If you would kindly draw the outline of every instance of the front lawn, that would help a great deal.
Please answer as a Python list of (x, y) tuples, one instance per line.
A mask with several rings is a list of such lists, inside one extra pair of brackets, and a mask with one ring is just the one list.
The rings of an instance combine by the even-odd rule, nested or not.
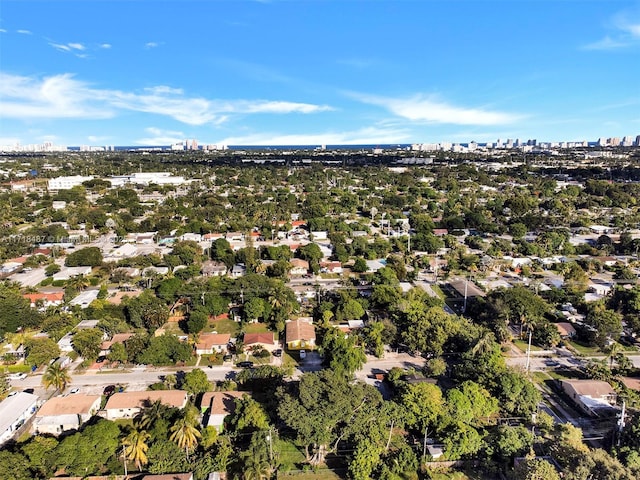
[(238, 336), (240, 324), (230, 319), (221, 319), (219, 320), (211, 321), (209, 324), (209, 329), (205, 332), (210, 332), (214, 331), (220, 334), (229, 334), (233, 337)]
[(598, 347), (594, 346), (588, 346), (578, 342), (578, 341), (573, 340), (568, 342), (569, 348), (573, 349), (583, 356), (606, 356)]

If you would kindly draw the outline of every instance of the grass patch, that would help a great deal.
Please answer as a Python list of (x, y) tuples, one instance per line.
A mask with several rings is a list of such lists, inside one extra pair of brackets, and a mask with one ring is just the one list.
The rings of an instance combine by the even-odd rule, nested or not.
[[(518, 339), (513, 339), (513, 344), (522, 351), (526, 352), (528, 348), (528, 342)], [(531, 351), (542, 351), (543, 349), (539, 347), (532, 344), (531, 347)]]
[(335, 472), (331, 470), (319, 468), (315, 472), (311, 471), (302, 471), (278, 472), (278, 479), (290, 478), (294, 478), (297, 480), (343, 480), (345, 477), (339, 475)]
[(569, 347), (574, 349), (576, 351), (581, 355), (586, 356), (606, 356), (598, 347), (588, 346), (574, 340), (568, 342)]
[(284, 440), (279, 440), (278, 443), (279, 459), (281, 464), (279, 470), (288, 472), (288, 471), (301, 469), (305, 461), (305, 457), (301, 449), (292, 442)]
[(244, 327), (244, 332), (247, 333), (269, 333), (269, 330), (266, 324), (262, 323), (247, 323)]
[(439, 285), (437, 284), (430, 284), (431, 289), (438, 295), (438, 297), (442, 299), (442, 300), (446, 299), (446, 296)]
[(222, 320), (211, 321), (209, 324), (209, 329), (204, 331), (210, 332), (215, 331), (220, 334), (229, 334), (233, 337), (238, 336), (240, 324), (230, 319), (220, 319)]

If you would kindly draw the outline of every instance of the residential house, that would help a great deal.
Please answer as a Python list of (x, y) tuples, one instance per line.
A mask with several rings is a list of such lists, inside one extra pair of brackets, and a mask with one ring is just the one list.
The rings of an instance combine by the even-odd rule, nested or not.
[(560, 322), (555, 324), (561, 338), (564, 339), (569, 339), (573, 338), (576, 334), (576, 330), (570, 322)]
[(224, 429), (224, 420), (226, 416), (231, 414), (235, 411), (236, 405), (236, 400), (243, 397), (248, 392), (231, 391), (226, 392), (205, 392), (202, 396), (200, 403), (200, 408), (202, 416), (202, 423), (203, 427), (211, 426), (215, 428), (219, 433)]
[(101, 345), (101, 350), (100, 355), (105, 356), (109, 354), (112, 346), (117, 343), (124, 344), (125, 341), (135, 334), (132, 333), (118, 333), (113, 335), (111, 339), (103, 341)]
[(227, 272), (227, 268), (225, 264), (221, 262), (219, 262), (208, 260), (203, 263), (201, 271), (203, 276), (208, 277), (220, 276), (224, 276)]
[(278, 345), (274, 338), (274, 334), (271, 332), (265, 332), (263, 333), (245, 333), (243, 341), (244, 346), (249, 349), (253, 347), (260, 346), (269, 351), (273, 351)]
[(609, 383), (601, 380), (561, 380), (560, 383), (562, 389), (584, 413), (596, 417), (602, 412), (610, 412), (614, 407), (616, 403), (617, 395)]
[(86, 276), (90, 274), (93, 269), (89, 266), (82, 266), (78, 267), (63, 267), (60, 271), (53, 275), (53, 281), (68, 280), (74, 277), (79, 276)]
[(36, 395), (23, 392), (20, 392), (10, 397), (4, 399), (0, 404), (0, 445), (11, 439), (19, 428), (37, 411), (38, 396)]
[(337, 261), (324, 261), (320, 263), (321, 272), (325, 273), (329, 273), (342, 274), (343, 270), (341, 262)]
[(246, 266), (243, 264), (235, 264), (232, 269), (231, 272), (231, 277), (236, 278), (238, 278), (244, 276), (246, 272)]
[(23, 298), (28, 299), (32, 308), (37, 308), (45, 309), (49, 307), (62, 305), (64, 302), (64, 291), (57, 291), (55, 292), (44, 292), (23, 294)]
[(199, 336), (199, 340), (196, 346), (196, 353), (199, 355), (204, 355), (225, 352), (231, 337), (230, 334), (204, 333)]
[(308, 261), (296, 258), (289, 260), (292, 267), (289, 273), (292, 275), (306, 275), (309, 271), (309, 263)]
[(103, 415), (109, 420), (115, 420), (125, 418), (133, 418), (143, 409), (158, 400), (164, 405), (181, 409), (185, 407), (188, 399), (188, 392), (180, 390), (163, 390), (161, 391), (142, 391), (122, 392), (114, 393), (108, 400), (104, 408)]
[(230, 242), (234, 241), (235, 242), (239, 242), (244, 241), (244, 234), (241, 232), (227, 232), (225, 236), (226, 240)]
[(287, 349), (292, 350), (315, 349), (316, 345), (316, 335), (314, 326), (311, 318), (299, 318), (295, 320), (291, 320), (286, 322), (285, 332)]
[(101, 395), (72, 394), (65, 397), (52, 397), (43, 404), (36, 414), (31, 430), (37, 434), (50, 434), (57, 435), (70, 430), (77, 430), (93, 416), (99, 411), (101, 403)]

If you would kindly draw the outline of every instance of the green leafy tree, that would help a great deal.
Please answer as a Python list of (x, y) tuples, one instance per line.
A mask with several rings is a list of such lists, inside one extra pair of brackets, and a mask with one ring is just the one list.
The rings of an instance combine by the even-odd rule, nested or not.
[(30, 466), (38, 478), (50, 478), (53, 473), (53, 466), (55, 461), (54, 454), (55, 449), (59, 443), (57, 439), (51, 437), (39, 435), (35, 435), (26, 443), (21, 448), (22, 452), (26, 455), (29, 460)]
[(235, 404), (236, 408), (229, 420), (229, 425), (233, 431), (243, 433), (252, 432), (258, 430), (265, 430), (269, 428), (269, 418), (262, 405), (247, 395), (243, 395), (243, 397), (236, 399)]
[(209, 315), (205, 312), (201, 310), (197, 309), (190, 312), (188, 319), (186, 323), (187, 329), (187, 333), (192, 334), (199, 334), (208, 325)]
[(5, 372), (0, 372), (0, 401), (4, 400), (8, 395), (11, 389), (11, 385), (9, 381)]
[(96, 423), (88, 426), (83, 431), (64, 438), (55, 449), (55, 469), (63, 468), (67, 474), (80, 476), (93, 475), (104, 472), (105, 465), (109, 465), (115, 459), (119, 444), (119, 427), (113, 422), (100, 418)]
[(315, 243), (309, 243), (309, 244), (299, 247), (297, 251), (299, 257), (304, 260), (308, 261), (311, 269), (315, 274), (319, 273), (320, 269), (319, 263), (324, 256), (319, 246)]
[(362, 346), (358, 344), (358, 339), (354, 336), (345, 337), (340, 330), (333, 327), (328, 327), (324, 332), (321, 344), (321, 350), (324, 355), (323, 362), (330, 368), (338, 374), (348, 376), (352, 376), (354, 372), (360, 369), (366, 361), (366, 355)]
[(511, 464), (515, 456), (523, 456), (530, 452), (533, 446), (534, 436), (530, 430), (522, 426), (500, 426), (494, 433), (490, 442), (494, 457), (498, 462), (504, 465)]
[(542, 398), (539, 391), (527, 376), (514, 370), (508, 370), (500, 376), (496, 390), (496, 394), (501, 408), (507, 415), (516, 416), (528, 416), (537, 411), (537, 407)]
[(130, 299), (125, 308), (129, 323), (138, 328), (146, 328), (151, 331), (155, 330), (164, 324), (169, 319), (169, 309), (162, 300), (152, 295), (148, 290), (137, 297)]
[(555, 466), (545, 459), (530, 457), (532, 458), (527, 458), (519, 463), (514, 472), (514, 480), (560, 480), (560, 476)]
[(89, 360), (94, 360), (99, 356), (101, 349), (101, 345), (103, 338), (103, 334), (102, 330), (95, 328), (91, 328), (89, 329), (83, 329), (74, 334), (72, 341), (74, 350), (83, 358)]
[(111, 347), (109, 352), (107, 355), (107, 359), (112, 362), (127, 363), (128, 357), (126, 349), (123, 343), (114, 343)]
[(307, 462), (316, 466), (324, 462), (327, 454), (335, 451), (340, 441), (368, 437), (384, 443), (388, 427), (382, 406), (383, 402), (381, 395), (374, 387), (357, 382), (353, 383), (346, 377), (329, 370), (324, 370), (320, 372), (305, 373), (298, 384), (291, 384), (288, 389), (282, 388), (278, 391), (278, 415), (281, 421), (295, 433), (297, 441), (304, 449)]
[(86, 266), (96, 267), (102, 265), (103, 260), (102, 253), (99, 247), (87, 247), (75, 251), (67, 255), (65, 259), (65, 266), (69, 267)]
[(407, 384), (402, 392), (399, 403), (404, 409), (405, 421), (406, 425), (421, 432), (427, 428), (435, 425), (444, 412), (443, 405), (443, 397), (441, 389), (436, 385), (424, 382), (423, 383)]
[(137, 360), (139, 363), (155, 365), (170, 365), (179, 362), (187, 362), (192, 356), (193, 352), (191, 347), (186, 343), (180, 341), (175, 335), (165, 334), (160, 336), (150, 339), (148, 346), (143, 352), (138, 355)]
[(196, 368), (192, 370), (185, 375), (184, 380), (181, 387), (192, 395), (196, 395), (212, 390), (212, 385), (210, 381), (209, 381), (205, 372), (201, 369)]
[(0, 450), (0, 478), (3, 478), (17, 480), (32, 480), (33, 477), (30, 471), (30, 462), (23, 454), (16, 452), (15, 453), (5, 449), (6, 450)]
[(253, 321), (257, 320), (263, 316), (265, 311), (265, 307), (264, 300), (259, 297), (252, 297), (244, 303), (243, 310), (243, 314), (246, 320)]
[(31, 308), (29, 300), (22, 297), (18, 288), (5, 282), (0, 282), (0, 312), (3, 312), (0, 316), (0, 338), (6, 333), (14, 333), (21, 329), (39, 326), (41, 321), (41, 314), (36, 310)]
[(497, 415), (499, 408), (497, 399), (493, 398), (487, 390), (477, 383), (470, 381), (465, 381), (457, 388), (452, 389), (447, 392), (447, 407), (448, 415), (451, 419), (472, 425), (483, 425), (491, 422), (493, 417)]
[(25, 343), (25, 347), (27, 355), (26, 362), (30, 365), (38, 366), (47, 364), (51, 361), (59, 357), (61, 352), (59, 347), (53, 339), (49, 338), (30, 338)]

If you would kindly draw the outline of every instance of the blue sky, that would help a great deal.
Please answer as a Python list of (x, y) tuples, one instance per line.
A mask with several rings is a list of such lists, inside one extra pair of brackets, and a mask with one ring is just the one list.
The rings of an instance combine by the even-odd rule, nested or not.
[(165, 145), (192, 137), (205, 143), (231, 145), (367, 144), (490, 141), (509, 138), (573, 141), (640, 134), (640, 1), (514, 0), (491, 1), (477, 0), (293, 0), (287, 1), (211, 0), (207, 1), (133, 0), (104, 1), (2, 0), (0, 11), (0, 145), (52, 142), (64, 145)]

